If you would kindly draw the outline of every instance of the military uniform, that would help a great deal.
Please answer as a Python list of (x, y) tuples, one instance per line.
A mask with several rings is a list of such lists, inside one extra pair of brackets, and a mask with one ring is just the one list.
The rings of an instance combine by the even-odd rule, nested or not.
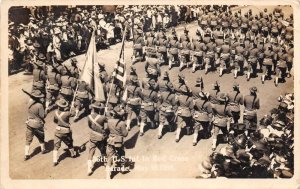
[(107, 126), (107, 127), (109, 131), (109, 136), (108, 136), (106, 152), (107, 156), (107, 165), (106, 167), (107, 179), (111, 179), (111, 174), (113, 167), (114, 161), (116, 160), (115, 157), (122, 158), (121, 161), (124, 161), (122, 160), (125, 156), (125, 153), (123, 145), (124, 143), (124, 139), (128, 134), (128, 132), (126, 128), (126, 123), (120, 118), (122, 117), (124, 113), (119, 107), (115, 107), (113, 111), (113, 115), (114, 114), (112, 118), (108, 119)]
[(160, 76), (160, 68), (158, 59), (154, 58), (149, 58), (146, 60), (145, 69), (145, 70), (148, 76), (151, 77), (158, 78), (156, 77)]
[(156, 55), (156, 46), (157, 40), (154, 36), (154, 31), (151, 31), (150, 34), (145, 41), (145, 45), (146, 47), (145, 52), (147, 57), (154, 57), (155, 59)]
[(248, 48), (249, 53), (248, 62), (248, 81), (250, 78), (251, 71), (255, 77), (257, 74), (257, 57), (259, 53), (259, 49), (257, 48), (255, 44), (253, 44), (252, 47), (251, 46), (249, 50)]
[(286, 54), (285, 50), (281, 50), (278, 54), (278, 57), (279, 61), (278, 59), (276, 70), (275, 85), (278, 86), (279, 79), (281, 79), (283, 82), (285, 79), (288, 67), (287, 60), (288, 55)]
[(207, 138), (209, 137), (209, 133), (210, 127), (209, 129), (209, 124), (211, 120), (211, 112), (212, 114), (211, 104), (208, 100), (205, 94), (203, 93), (201, 88), (199, 87), (197, 87), (197, 88), (193, 90), (194, 106), (195, 111), (193, 117), (195, 123), (194, 124), (194, 134), (193, 145), (196, 145), (198, 141), (198, 134), (201, 129), (204, 131), (204, 137)]
[(257, 89), (256, 87), (252, 87), (250, 90), (252, 94), (248, 95), (247, 94), (244, 98), (244, 102), (243, 103), (245, 107), (244, 114), (244, 119), (243, 121), (246, 126), (246, 130), (247, 128), (248, 132), (251, 132), (257, 129), (257, 111), (260, 107), (260, 104), (259, 99), (256, 94)]
[(40, 91), (35, 91), (31, 94), (33, 98), (29, 100), (28, 107), (28, 116), (26, 122), (26, 127), (27, 125), (26, 132), (26, 137), (25, 152), (25, 156), (24, 160), (28, 160), (30, 158), (29, 151), (30, 145), (32, 142), (34, 136), (36, 136), (39, 141), (41, 148), (42, 153), (45, 153), (45, 136), (44, 132), (45, 114), (45, 110), (43, 104), (44, 103), (40, 100), (45, 97), (44, 96)]
[(35, 63), (35, 67), (33, 71), (33, 82), (32, 91), (38, 90), (46, 94), (46, 79), (47, 81), (46, 73), (44, 65), (45, 64), (41, 61), (44, 60), (45, 60), (45, 58), (43, 54), (40, 54), (39, 56), (39, 60)]
[(83, 107), (84, 108), (86, 113), (89, 109), (89, 107), (90, 101), (89, 103), (90, 97), (90, 93), (91, 95), (92, 91), (85, 81), (79, 81), (77, 85), (77, 91), (76, 93), (74, 105), (76, 109), (76, 111), (74, 119), (76, 120), (76, 119), (80, 117), (78, 117), (79, 111), (81, 111)]
[(61, 86), (61, 77), (60, 73), (57, 69), (56, 67), (48, 67), (47, 72), (47, 77), (49, 82), (47, 88), (47, 94), (46, 107), (46, 111), (48, 110), (49, 106), (55, 102), (57, 97), (58, 97), (60, 88)]
[(144, 54), (143, 49), (144, 45), (145, 47), (145, 42), (143, 37), (142, 36), (142, 32), (140, 29), (138, 32), (138, 35), (135, 40), (134, 43), (133, 58), (132, 56), (133, 63), (136, 63), (138, 61), (142, 61), (143, 59)]
[(240, 105), (243, 105), (243, 96), (240, 92), (237, 84), (234, 84), (234, 90), (228, 93), (228, 105), (230, 112), (230, 117), (232, 117), (233, 121), (233, 128), (235, 128), (237, 126), (239, 118), (240, 118)]
[(157, 51), (157, 55), (158, 53), (157, 57), (159, 58), (160, 64), (164, 64), (167, 63), (168, 58), (167, 55), (167, 43), (168, 43), (165, 37), (160, 37), (160, 39), (159, 37), (157, 41), (156, 39)]
[(194, 112), (194, 108), (193, 99), (190, 95), (190, 93), (189, 89), (184, 83), (180, 83), (176, 90), (181, 94), (176, 98), (176, 103), (178, 107), (176, 114), (177, 118), (177, 125), (176, 138), (176, 142), (179, 142), (180, 136), (180, 135), (182, 128), (186, 128), (188, 134), (192, 133), (192, 127), (193, 125), (192, 116)]
[(158, 136), (159, 140), (162, 136), (162, 132), (165, 125), (167, 125), (168, 126), (170, 131), (172, 131), (174, 126), (175, 116), (175, 112), (177, 108), (175, 98), (174, 88), (172, 83), (170, 82), (168, 78), (169, 78), (168, 74), (165, 74), (164, 79), (159, 82), (159, 89), (160, 93), (158, 98), (159, 98), (157, 107), (159, 107), (159, 121)]
[(225, 40), (225, 45), (224, 43), (221, 47), (220, 58), (220, 75), (218, 76), (222, 76), (223, 72), (222, 73), (223, 69), (229, 69), (230, 57), (230, 47), (228, 43), (229, 43), (228, 40)]
[(214, 127), (213, 141), (212, 148), (214, 150), (216, 149), (217, 141), (217, 136), (219, 132), (219, 130), (222, 130), (223, 136), (224, 134), (226, 138), (228, 134), (227, 125), (228, 120), (227, 118), (230, 114), (230, 110), (228, 106), (227, 108), (225, 103), (226, 99), (226, 95), (224, 93), (220, 93), (217, 98), (217, 100), (220, 102), (217, 104), (212, 104), (212, 108), (213, 120), (212, 122)]
[(181, 71), (183, 67), (185, 64), (187, 68), (189, 67), (190, 57), (190, 52), (192, 49), (192, 44), (189, 40), (188, 36), (185, 36), (184, 40), (183, 38), (179, 46), (180, 52), (180, 69)]
[(158, 120), (157, 111), (157, 102), (158, 100), (157, 85), (153, 79), (148, 79), (147, 81), (143, 81), (142, 86), (143, 86), (142, 97), (141, 114), (141, 118), (140, 133), (141, 137), (144, 133), (144, 126), (148, 123), (150, 122), (151, 124), (151, 128), (154, 128)]
[(67, 73), (66, 68), (62, 68), (61, 76), (61, 80), (62, 84), (61, 83), (60, 97), (64, 98), (66, 100), (70, 103), (72, 102), (72, 99), (76, 85), (77, 82), (75, 78), (72, 77)]
[(115, 80), (113, 84), (111, 85), (112, 84), (107, 85), (107, 87), (106, 91), (107, 91), (111, 93), (107, 95), (110, 95), (108, 101), (108, 110), (111, 110), (116, 106), (121, 103), (121, 100), (123, 96), (124, 90), (123, 86), (122, 85), (122, 84)]
[(199, 39), (197, 39), (193, 41), (193, 50), (192, 48), (193, 52), (193, 72), (197, 71), (196, 70), (196, 68), (199, 64), (202, 68), (204, 68), (203, 57), (204, 57), (204, 53), (206, 49), (206, 47), (204, 43)]
[(273, 51), (271, 51), (270, 47), (265, 47), (267, 48), (264, 52), (263, 69), (263, 75), (261, 77), (262, 83), (264, 83), (266, 75), (268, 77), (266, 78), (271, 78), (273, 62), (273, 55), (274, 55)]
[(172, 69), (172, 65), (177, 62), (179, 61), (178, 56), (178, 51), (179, 43), (176, 36), (174, 35), (172, 39), (169, 40), (168, 44), (169, 52), (168, 50), (169, 54), (169, 69)]
[(102, 113), (98, 110), (104, 110), (104, 104), (100, 102), (96, 101), (91, 105), (94, 110), (93, 111), (88, 117), (88, 125), (90, 129), (90, 139), (89, 143), (90, 145), (89, 149), (88, 164), (88, 175), (92, 174), (93, 164), (93, 157), (95, 153), (97, 147), (100, 151), (102, 156), (106, 156), (106, 149), (107, 129), (105, 124), (107, 123), (107, 119), (103, 111)]
[(58, 151), (61, 146), (61, 142), (63, 141), (68, 147), (69, 150), (72, 158), (76, 157), (76, 154), (74, 150), (73, 144), (72, 131), (70, 127), (70, 117), (72, 116), (70, 112), (69, 113), (68, 102), (63, 99), (59, 99), (61, 100), (57, 101), (57, 105), (59, 109), (55, 111), (54, 118), (53, 117), (54, 123), (56, 123), (57, 124), (54, 135), (54, 141), (53, 160), (54, 165), (55, 167), (58, 163)]

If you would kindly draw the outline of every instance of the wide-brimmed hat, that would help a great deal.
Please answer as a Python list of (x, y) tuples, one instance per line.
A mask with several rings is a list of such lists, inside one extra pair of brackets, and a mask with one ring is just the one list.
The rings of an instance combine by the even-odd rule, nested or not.
[(115, 106), (111, 112), (112, 115), (115, 116), (122, 116), (126, 113), (125, 112), (123, 109), (118, 106), (116, 106), (116, 108)]
[(56, 102), (56, 105), (62, 108), (68, 107), (69, 105), (68, 101), (66, 101), (66, 100), (62, 98), (60, 99)]
[(136, 76), (132, 76), (131, 78), (130, 76), (130, 81), (134, 82), (135, 83), (139, 81), (137, 77)]
[(99, 101), (94, 101), (91, 105), (92, 108), (103, 109), (105, 108), (105, 106), (103, 102)]
[(227, 95), (224, 93), (220, 93), (217, 98), (220, 102), (225, 102), (226, 101)]
[(44, 54), (43, 53), (39, 53), (38, 59), (41, 60), (45, 60), (46, 58)]
[(33, 90), (31, 94), (33, 97), (38, 98), (43, 98), (46, 96), (39, 90)]
[(254, 93), (258, 91), (257, 89), (258, 88), (254, 86), (250, 88), (250, 92), (253, 92)]
[(223, 146), (225, 147), (221, 148), (219, 153), (226, 157), (233, 158), (235, 158), (234, 152), (232, 148), (232, 146), (226, 145), (228, 146)]

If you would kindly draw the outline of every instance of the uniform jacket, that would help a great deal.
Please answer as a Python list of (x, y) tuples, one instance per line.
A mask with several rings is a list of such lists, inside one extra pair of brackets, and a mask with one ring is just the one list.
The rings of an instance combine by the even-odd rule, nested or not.
[(126, 137), (128, 134), (128, 132), (126, 128), (126, 124), (125, 122), (118, 119), (109, 119), (107, 125), (107, 126), (109, 130), (109, 135), (108, 144), (109, 144), (116, 147), (120, 147), (122, 146), (124, 142), (123, 143), (124, 137)]
[(33, 128), (39, 128), (44, 126), (45, 110), (43, 104), (37, 101), (30, 99), (29, 103), (28, 104), (28, 117), (26, 122), (28, 126), (32, 127)]

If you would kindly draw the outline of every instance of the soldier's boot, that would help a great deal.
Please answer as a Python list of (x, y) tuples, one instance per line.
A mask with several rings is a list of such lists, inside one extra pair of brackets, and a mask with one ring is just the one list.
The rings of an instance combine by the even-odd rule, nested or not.
[(236, 68), (234, 71), (234, 78), (236, 79), (237, 78), (238, 70)]
[(213, 139), (212, 142), (212, 150), (215, 151), (216, 149), (217, 139)]
[(278, 82), (279, 78), (277, 77), (276, 76), (274, 81), (276, 88), (278, 86)]
[(261, 78), (262, 84), (264, 84), (265, 79), (265, 75), (262, 75)]
[(251, 74), (249, 70), (247, 73), (247, 81), (251, 80), (250, 79), (250, 74)]
[(140, 136), (143, 136), (144, 134), (144, 129), (145, 123), (143, 121), (140, 125)]
[(130, 123), (131, 125), (131, 120), (129, 119), (127, 119), (126, 124), (126, 128), (129, 132), (131, 130)]
[(74, 158), (78, 155), (77, 154), (74, 149), (75, 148), (71, 148), (69, 149), (70, 155), (73, 159)]
[(93, 161), (92, 160), (88, 160), (87, 163), (88, 169), (87, 170), (87, 174), (88, 176), (92, 175), (93, 171), (92, 168), (93, 170)]
[(45, 147), (45, 143), (41, 143), (40, 145), (41, 149), (41, 153), (44, 154), (47, 152)]
[(50, 101), (48, 99), (45, 104), (45, 114), (47, 115), (49, 111)]
[(29, 145), (25, 145), (25, 152), (24, 161), (25, 161), (29, 159), (30, 159), (30, 157), (29, 153), (30, 147)]
[(196, 63), (194, 63), (192, 69), (193, 74), (195, 71), (196, 73)]
[(55, 150), (53, 152), (53, 166), (57, 166), (58, 164), (58, 152), (59, 151)]
[(223, 68), (221, 66), (219, 72), (219, 77), (221, 77), (223, 73)]
[(162, 137), (163, 124), (159, 124), (158, 131), (158, 139), (161, 139)]
[(76, 109), (75, 111), (75, 115), (74, 120), (77, 120), (79, 117), (79, 109)]
[(181, 131), (181, 128), (177, 128), (176, 133), (176, 137), (175, 142), (179, 142), (180, 135)]
[(206, 63), (205, 68), (205, 74), (209, 73), (208, 72), (208, 65)]
[(106, 168), (106, 179), (111, 179), (111, 167), (107, 165)]
[(197, 144), (198, 135), (198, 131), (195, 131), (193, 135), (193, 146), (196, 146)]

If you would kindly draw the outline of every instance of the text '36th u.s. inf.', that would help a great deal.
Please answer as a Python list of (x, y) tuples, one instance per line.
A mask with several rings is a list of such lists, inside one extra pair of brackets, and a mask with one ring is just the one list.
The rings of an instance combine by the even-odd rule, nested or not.
[[(134, 167), (135, 171), (175, 171), (176, 169), (174, 165), (178, 162), (188, 162), (190, 158), (186, 156), (182, 156), (178, 155), (179, 156), (169, 155), (164, 156), (158, 155), (153, 155), (147, 156), (143, 155), (139, 156), (138, 155), (136, 156), (127, 156), (115, 157), (112, 159), (116, 162), (123, 163), (134, 162), (135, 166)], [(99, 156), (97, 160), (99, 162), (107, 162), (107, 157), (103, 156)], [(126, 166), (122, 166), (120, 167), (116, 167), (114, 168), (127, 169), (129, 170), (119, 170), (122, 171), (129, 171), (130, 168)]]

